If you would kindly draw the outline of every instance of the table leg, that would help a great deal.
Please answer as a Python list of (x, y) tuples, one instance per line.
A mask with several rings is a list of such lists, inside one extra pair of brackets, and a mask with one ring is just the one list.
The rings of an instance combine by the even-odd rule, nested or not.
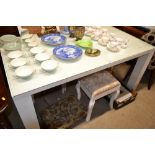
[(152, 52), (143, 56), (139, 57), (133, 70), (127, 83), (127, 87), (131, 90), (134, 90), (132, 91), (136, 90), (137, 87), (147, 67), (154, 53), (155, 52)]
[(30, 128), (35, 129), (40, 128), (39, 124), (35, 110), (33, 102), (33, 98), (30, 96), (25, 96), (21, 95), (23, 96), (18, 96), (13, 99), (14, 101), (14, 103), (20, 116), (23, 123), (25, 127), (25, 128), (30, 129)]

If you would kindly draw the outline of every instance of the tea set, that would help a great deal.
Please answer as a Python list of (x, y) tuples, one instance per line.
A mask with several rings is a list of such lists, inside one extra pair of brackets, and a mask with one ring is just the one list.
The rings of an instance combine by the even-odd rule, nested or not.
[[(118, 52), (122, 49), (126, 49), (128, 45), (128, 41), (129, 40), (118, 37), (116, 34), (108, 32), (108, 30), (98, 26), (94, 27), (89, 26), (85, 27), (85, 32), (84, 32), (87, 37), (88, 35), (90, 39), (83, 39), (75, 41), (75, 45), (65, 45), (67, 39), (64, 35), (56, 33), (43, 35), (41, 39), (35, 34), (24, 33), (24, 34), (19, 38), (13, 35), (5, 35), (0, 38), (0, 40), (3, 44), (4, 51), (5, 50), (10, 52), (6, 55), (10, 60), (10, 66), (15, 69), (14, 72), (17, 77), (24, 78), (30, 77), (34, 72), (35, 70), (33, 66), (29, 64), (29, 63), (28, 59), (24, 56), (28, 56), (33, 60), (34, 64), (35, 62), (39, 64), (42, 70), (49, 72), (54, 71), (58, 66), (58, 61), (52, 59), (52, 53), (48, 52), (44, 47), (45, 46), (40, 46), (42, 42), (42, 44), (46, 44), (52, 46), (56, 46), (53, 50), (53, 54), (56, 58), (67, 61), (76, 59), (82, 56), (83, 51), (81, 48), (85, 48), (85, 53), (86, 55), (94, 57), (95, 56), (99, 56), (101, 52), (99, 49), (94, 49), (93, 46), (93, 41), (91, 40), (97, 41), (100, 45), (104, 46), (110, 51), (114, 52)], [(21, 40), (20, 44), (26, 44), (24, 45), (30, 50), (26, 51), (22, 50), (22, 49), (21, 45), (19, 47), (18, 43), (21, 38)], [(82, 32), (83, 34), (83, 29), (81, 26), (81, 32), (79, 28), (75, 34), (78, 35), (83, 37)], [(68, 33), (69, 29), (65, 29), (66, 33), (64, 31), (62, 32), (66, 35), (70, 34)], [(14, 49), (13, 47), (14, 44)], [(24, 53), (27, 52), (26, 54)]]

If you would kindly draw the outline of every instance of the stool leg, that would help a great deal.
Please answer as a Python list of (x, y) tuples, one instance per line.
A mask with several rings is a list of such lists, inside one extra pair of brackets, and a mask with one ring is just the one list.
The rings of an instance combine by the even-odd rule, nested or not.
[(93, 98), (92, 97), (89, 103), (87, 115), (86, 120), (88, 122), (90, 120), (93, 108), (95, 103), (95, 99)]
[(110, 104), (108, 105), (110, 105), (110, 109), (113, 109), (113, 104), (115, 99), (119, 96), (120, 92), (120, 89), (117, 90), (117, 91), (113, 93), (110, 100)]
[(81, 97), (80, 85), (80, 81), (78, 81), (77, 85), (76, 83), (76, 87), (77, 97), (79, 101)]
[(66, 91), (66, 84), (63, 84), (62, 87), (62, 93), (63, 95)]

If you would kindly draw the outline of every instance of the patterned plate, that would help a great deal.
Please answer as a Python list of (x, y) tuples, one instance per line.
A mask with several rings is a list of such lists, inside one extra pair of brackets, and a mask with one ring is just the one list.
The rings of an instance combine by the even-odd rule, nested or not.
[(60, 45), (62, 46), (55, 47), (53, 50), (53, 54), (58, 58), (65, 60), (72, 60), (77, 58), (81, 56), (82, 54), (82, 49), (76, 46), (72, 45)]
[(62, 35), (54, 33), (52, 34), (48, 34), (41, 37), (42, 42), (44, 42), (46, 44), (54, 46), (64, 44), (66, 40), (66, 37)]

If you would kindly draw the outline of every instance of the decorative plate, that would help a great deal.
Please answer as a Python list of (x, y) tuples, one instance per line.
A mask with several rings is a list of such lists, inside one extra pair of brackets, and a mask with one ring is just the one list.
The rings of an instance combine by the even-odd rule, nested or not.
[(52, 34), (48, 34), (41, 37), (42, 42), (44, 42), (46, 44), (54, 46), (64, 44), (66, 40), (66, 37), (62, 35), (54, 33)]
[(62, 46), (58, 46), (53, 49), (53, 53), (56, 57), (61, 59), (64, 60), (72, 60), (77, 58), (81, 56), (82, 54), (82, 49), (76, 46), (72, 45), (60, 45)]

